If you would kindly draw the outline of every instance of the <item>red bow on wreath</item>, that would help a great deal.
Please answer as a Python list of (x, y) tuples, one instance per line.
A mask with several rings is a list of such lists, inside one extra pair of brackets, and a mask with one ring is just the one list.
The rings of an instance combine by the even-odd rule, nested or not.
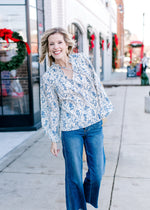
[(104, 38), (102, 41), (102, 50), (104, 50)]
[(26, 45), (27, 53), (30, 54), (31, 52), (30, 48), (28, 44), (29, 43), (27, 43), (23, 41), (12, 37), (13, 33), (14, 32), (8, 29), (4, 28), (5, 29), (0, 29), (0, 38), (1, 36), (4, 40), (5, 39), (6, 42), (9, 43), (9, 40), (7, 39), (9, 39), (15, 42), (22, 42)]
[(94, 48), (94, 44), (95, 36), (93, 33), (91, 36), (91, 48)]
[(116, 34), (114, 35), (115, 43), (117, 46), (118, 44), (118, 38)]
[(95, 36), (93, 33), (90, 37), (90, 43), (89, 50), (92, 50), (94, 48), (94, 44)]

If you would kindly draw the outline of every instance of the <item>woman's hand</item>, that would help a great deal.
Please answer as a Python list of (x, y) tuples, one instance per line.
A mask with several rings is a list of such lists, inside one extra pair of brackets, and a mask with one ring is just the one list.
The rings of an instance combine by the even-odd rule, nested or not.
[(50, 150), (53, 155), (57, 157), (58, 154), (60, 150), (58, 149), (57, 148), (57, 143), (56, 142), (52, 142), (51, 145), (51, 149)]

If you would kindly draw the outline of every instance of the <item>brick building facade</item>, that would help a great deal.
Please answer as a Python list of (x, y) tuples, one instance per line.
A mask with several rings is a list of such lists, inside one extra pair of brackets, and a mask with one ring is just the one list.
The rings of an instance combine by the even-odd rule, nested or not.
[(123, 67), (124, 61), (124, 4), (123, 0), (116, 0), (117, 8), (117, 28), (118, 44), (118, 56), (117, 67), (119, 68)]

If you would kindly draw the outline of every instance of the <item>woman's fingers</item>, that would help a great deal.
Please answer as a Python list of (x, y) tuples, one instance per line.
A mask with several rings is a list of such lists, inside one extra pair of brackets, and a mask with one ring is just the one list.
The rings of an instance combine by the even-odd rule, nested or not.
[(51, 153), (55, 156), (57, 156), (60, 150), (61, 149), (57, 149), (57, 143), (53, 142), (52, 141), (51, 148)]

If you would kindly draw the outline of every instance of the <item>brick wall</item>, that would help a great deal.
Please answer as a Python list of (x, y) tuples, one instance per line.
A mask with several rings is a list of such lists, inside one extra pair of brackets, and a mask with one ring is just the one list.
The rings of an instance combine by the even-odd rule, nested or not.
[(120, 68), (123, 67), (124, 59), (124, 4), (123, 0), (116, 0), (117, 6), (117, 28), (118, 44), (118, 62), (117, 60), (118, 66), (116, 67)]

